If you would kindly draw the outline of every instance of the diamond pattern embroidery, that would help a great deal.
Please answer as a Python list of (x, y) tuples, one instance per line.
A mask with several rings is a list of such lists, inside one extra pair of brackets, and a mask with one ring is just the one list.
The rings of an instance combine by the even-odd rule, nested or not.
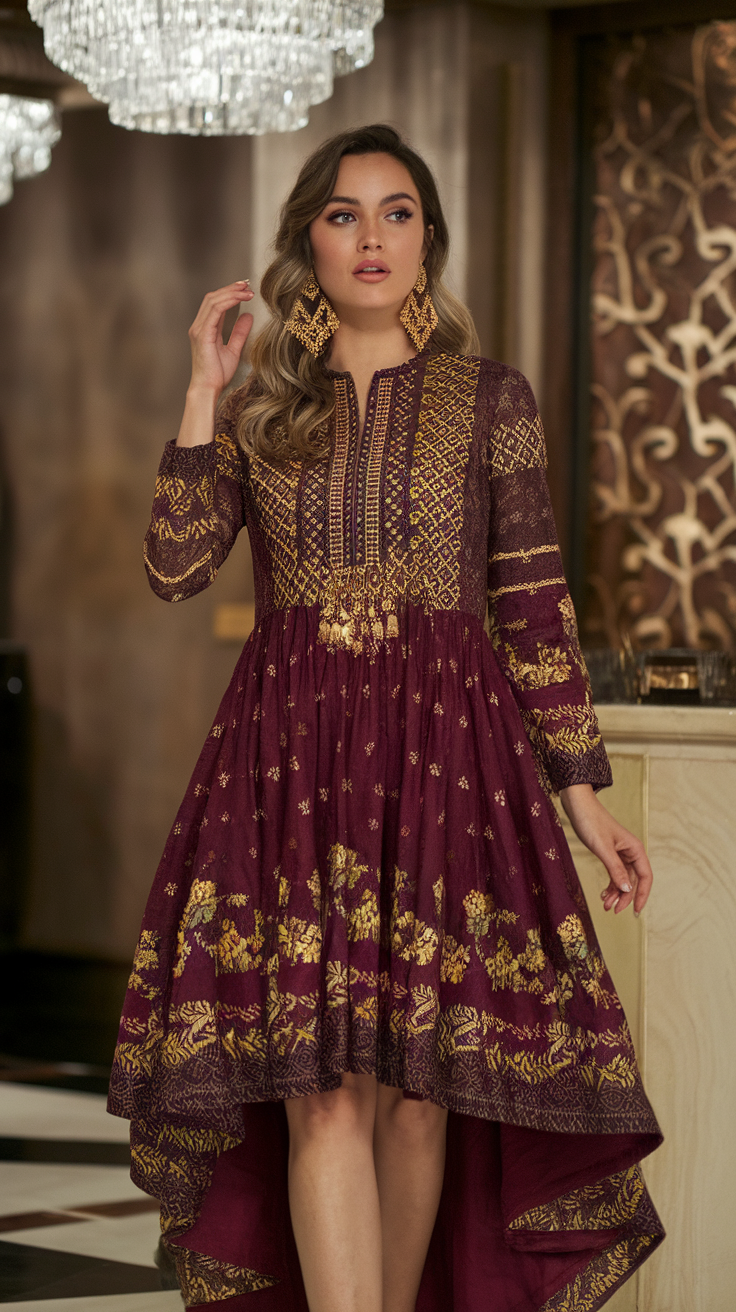
[(480, 367), (478, 358), (442, 355), (430, 359), (427, 365), (410, 481), (410, 521), (415, 534), (414, 545), (419, 554), (417, 584), (422, 604), (433, 609), (453, 609), (457, 607), (460, 593), (460, 557), (463, 522), (463, 500), (468, 457), (473, 432), (474, 406)]
[(489, 450), (491, 473), (496, 476), (510, 474), (522, 469), (546, 466), (546, 451), (544, 435), (540, 418), (536, 415), (531, 420), (521, 415), (512, 426), (501, 422), (494, 426), (493, 437)]

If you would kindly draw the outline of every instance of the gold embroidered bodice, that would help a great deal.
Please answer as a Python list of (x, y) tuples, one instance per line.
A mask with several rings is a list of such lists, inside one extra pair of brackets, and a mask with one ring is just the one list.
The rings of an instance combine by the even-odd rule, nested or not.
[(362, 434), (353, 382), (349, 374), (333, 374), (335, 397), (329, 459), (276, 465), (242, 452), (234, 428), (245, 397), (242, 389), (231, 394), (219, 412), (215, 443), (193, 448), (166, 445), (144, 552), (151, 585), (165, 599), (178, 602), (210, 584), (243, 525), (249, 530), (254, 566), (257, 625), (293, 606), (314, 608), (317, 643), (375, 662), (389, 645), (402, 642), (402, 619), (408, 606), (419, 608), (431, 624), (447, 613), (460, 613), (477, 626), (488, 616), (495, 654), (510, 683), (541, 768), (554, 788), (581, 781), (604, 787), (611, 776), (597, 727), (559, 551), (545, 476), (545, 447), (541, 423), (529, 384), (515, 369), (476, 357), (422, 355), (396, 368), (376, 372), (371, 385)]

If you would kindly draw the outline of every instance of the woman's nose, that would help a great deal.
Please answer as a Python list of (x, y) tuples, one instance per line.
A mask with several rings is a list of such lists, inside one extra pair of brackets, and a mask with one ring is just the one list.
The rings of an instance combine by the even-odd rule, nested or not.
[(359, 237), (359, 248), (362, 250), (369, 250), (374, 251), (382, 248), (379, 234), (375, 229), (368, 227), (362, 231)]

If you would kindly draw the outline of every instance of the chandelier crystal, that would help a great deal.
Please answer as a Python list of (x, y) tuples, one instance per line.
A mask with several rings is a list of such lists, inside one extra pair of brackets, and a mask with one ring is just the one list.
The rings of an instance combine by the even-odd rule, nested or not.
[(47, 169), (50, 163), (52, 146), (60, 139), (60, 127), (53, 101), (0, 93), (0, 204), (6, 204), (12, 197), (14, 180), (29, 178)]
[(53, 63), (85, 83), (92, 95), (108, 104), (110, 119), (121, 126), (155, 132), (218, 135), (294, 130), (307, 124), (309, 108), (332, 95), (334, 75), (346, 74), (369, 63), (373, 56), (373, 28), (383, 15), (382, 0), (188, 0), (29, 0), (30, 15), (43, 26), (45, 50)]

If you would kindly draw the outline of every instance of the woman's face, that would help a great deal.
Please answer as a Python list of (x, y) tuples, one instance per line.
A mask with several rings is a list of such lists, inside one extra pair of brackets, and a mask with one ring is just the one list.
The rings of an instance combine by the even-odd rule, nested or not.
[(421, 204), (415, 184), (405, 166), (391, 156), (383, 153), (345, 156), (341, 161), (333, 194), (321, 213), (310, 225), (309, 232), (316, 278), (341, 320), (359, 325), (369, 311), (372, 318), (398, 314), (414, 284), (428, 244)]

